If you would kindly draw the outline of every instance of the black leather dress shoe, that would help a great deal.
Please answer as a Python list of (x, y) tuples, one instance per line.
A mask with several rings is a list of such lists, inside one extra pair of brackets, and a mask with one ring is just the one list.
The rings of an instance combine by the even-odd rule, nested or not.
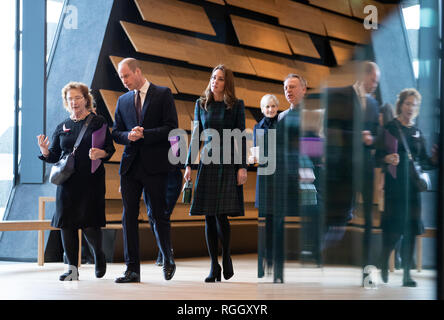
[(140, 275), (134, 271), (126, 270), (123, 277), (120, 277), (115, 280), (116, 283), (139, 283), (140, 281)]
[(164, 263), (163, 269), (164, 275), (165, 280), (171, 280), (175, 274), (176, 266), (174, 263)]

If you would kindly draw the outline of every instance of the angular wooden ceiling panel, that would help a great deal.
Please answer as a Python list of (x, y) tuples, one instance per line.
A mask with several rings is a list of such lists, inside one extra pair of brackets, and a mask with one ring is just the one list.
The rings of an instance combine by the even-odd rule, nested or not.
[(274, 0), (226, 0), (227, 4), (230, 5), (261, 13), (263, 14), (272, 16), (277, 17), (279, 16), (279, 11)]
[(185, 2), (173, 0), (164, 0), (160, 1), (156, 0), (134, 0), (143, 19), (148, 22), (152, 22), (190, 31), (207, 34), (215, 36), (216, 34), (206, 13), (203, 7)]
[(226, 5), (225, 4), (224, 0), (206, 0), (206, 1), (222, 5)]
[(288, 44), (285, 34), (281, 28), (264, 23), (259, 22), (234, 15), (230, 15), (235, 31), (240, 43), (244, 45), (291, 55), (292, 53)]
[(210, 73), (196, 70), (173, 66), (165, 65), (165, 67), (175, 86), (180, 93), (196, 95), (200, 96), (205, 89), (208, 84), (210, 77)]
[(305, 5), (291, 1), (287, 0), (277, 0), (279, 16), (279, 24), (285, 26), (291, 27), (297, 29), (324, 36), (327, 35), (322, 20), (321, 10), (316, 8)]
[(325, 25), (325, 28), (329, 37), (332, 37), (353, 42), (356, 43), (365, 44), (368, 42), (370, 35), (370, 31), (365, 29), (362, 22), (360, 22), (335, 14), (329, 13), (324, 11), (322, 14), (322, 19)]
[(350, 5), (349, 0), (309, 0), (309, 3), (313, 5), (333, 11), (340, 13), (345, 15), (352, 16), (352, 11)]
[[(143, 73), (147, 80), (157, 85), (164, 86), (170, 88), (173, 94), (177, 94), (177, 91), (173, 83), (170, 78), (168, 73), (163, 64), (139, 60), (140, 65)], [(110, 59), (117, 72), (118, 68), (118, 63), (125, 58), (114, 56), (110, 56)]]
[(350, 45), (336, 41), (330, 40), (330, 45), (334, 54), (336, 61), (338, 65), (342, 65), (348, 61), (352, 58), (355, 50), (355, 46)]
[(365, 13), (364, 11), (366, 6), (371, 5), (376, 7), (378, 11), (378, 18), (382, 19), (386, 13), (386, 9), (384, 5), (378, 2), (370, 0), (349, 0), (350, 5), (353, 16), (363, 19), (371, 13)]
[(311, 57), (316, 58), (321, 58), (317, 50), (310, 37), (307, 33), (286, 29), (285, 34), (290, 45), (291, 49), (294, 54)]
[(295, 73), (296, 71), (294, 61), (290, 59), (267, 54), (254, 51), (250, 50), (246, 50), (252, 64), (258, 76), (266, 78), (278, 80), (282, 81), (290, 73)]
[(195, 39), (196, 45), (195, 47), (188, 47), (191, 49), (187, 49), (188, 59), (189, 63), (213, 68), (219, 64), (224, 64), (233, 71), (252, 75), (256, 75), (255, 71), (246, 53), (243, 48), (228, 45), (200, 39)]
[(255, 75), (255, 72), (247, 56), (242, 48), (196, 38), (192, 37), (159, 30), (122, 21), (121, 24), (137, 52), (184, 61), (189, 63), (208, 67), (212, 68), (221, 63), (227, 64), (232, 71)]
[(183, 46), (181, 46), (178, 35), (168, 32), (142, 26), (132, 23), (121, 21), (122, 26), (136, 51), (141, 53), (184, 61), (188, 61), (188, 56)]

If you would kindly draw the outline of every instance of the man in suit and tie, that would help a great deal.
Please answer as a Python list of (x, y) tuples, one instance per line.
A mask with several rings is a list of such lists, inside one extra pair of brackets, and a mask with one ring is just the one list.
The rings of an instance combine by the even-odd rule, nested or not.
[(290, 104), (290, 108), (282, 112), (278, 116), (278, 121), (280, 121), (292, 110), (297, 110), (301, 111), (302, 107), (301, 104), (305, 95), (307, 86), (306, 80), (301, 76), (297, 74), (292, 73), (287, 76), (284, 81), (284, 90), (285, 96), (287, 100)]
[[(362, 194), (364, 218), (364, 234), (362, 264), (364, 269), (370, 262), (370, 251), (372, 220), (374, 175), (374, 144), (378, 126), (379, 108), (378, 102), (371, 96), (375, 91), (379, 83), (380, 71), (376, 63), (365, 61), (359, 66), (357, 80), (352, 86), (328, 89), (326, 97), (326, 136), (327, 140), (326, 155), (326, 220), (327, 226), (343, 226), (352, 218), (358, 192)], [(364, 273), (363, 282), (367, 275)]]
[(127, 269), (122, 277), (116, 279), (116, 283), (140, 282), (140, 269), (138, 225), (139, 207), (142, 192), (149, 212), (148, 212), (158, 246), (164, 258), (163, 272), (166, 280), (170, 280), (174, 275), (176, 268), (172, 253), (169, 217), (165, 215), (166, 205), (166, 190), (167, 178), (171, 165), (168, 160), (168, 152), (170, 145), (168, 138), (169, 132), (178, 127), (178, 118), (172, 94), (169, 88), (158, 86), (146, 80), (136, 59), (126, 58), (119, 63), (118, 70), (119, 75), (124, 85), (129, 91), (118, 98), (115, 114), (115, 120), (112, 131), (114, 141), (125, 146), (120, 165), (121, 189), (123, 204), (123, 218), (124, 256)]

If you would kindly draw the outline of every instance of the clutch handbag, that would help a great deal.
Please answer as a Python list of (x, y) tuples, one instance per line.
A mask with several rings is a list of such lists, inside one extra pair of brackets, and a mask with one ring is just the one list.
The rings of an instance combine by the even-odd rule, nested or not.
[(51, 183), (56, 185), (60, 185), (67, 181), (72, 174), (74, 173), (75, 169), (75, 152), (79, 145), (90, 122), (92, 118), (91, 113), (88, 117), (77, 138), (73, 148), (73, 151), (65, 155), (57, 162), (52, 166), (49, 179)]
[(189, 180), (185, 182), (185, 183), (182, 190), (183, 194), (182, 201), (184, 204), (190, 204), (191, 202), (192, 194), (192, 190), (193, 184), (191, 180)]

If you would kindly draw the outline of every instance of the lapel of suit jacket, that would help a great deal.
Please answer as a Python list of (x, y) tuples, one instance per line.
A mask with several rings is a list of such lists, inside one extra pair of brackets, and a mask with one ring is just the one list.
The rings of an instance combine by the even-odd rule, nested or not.
[(155, 91), (156, 87), (153, 83), (150, 83), (148, 90), (145, 97), (144, 103), (142, 108), (141, 117), (141, 122), (143, 123), (145, 115), (151, 101)]
[(129, 95), (128, 99), (130, 100), (128, 103), (128, 117), (130, 129), (138, 125), (136, 109), (135, 108), (135, 92), (133, 89), (132, 94)]

